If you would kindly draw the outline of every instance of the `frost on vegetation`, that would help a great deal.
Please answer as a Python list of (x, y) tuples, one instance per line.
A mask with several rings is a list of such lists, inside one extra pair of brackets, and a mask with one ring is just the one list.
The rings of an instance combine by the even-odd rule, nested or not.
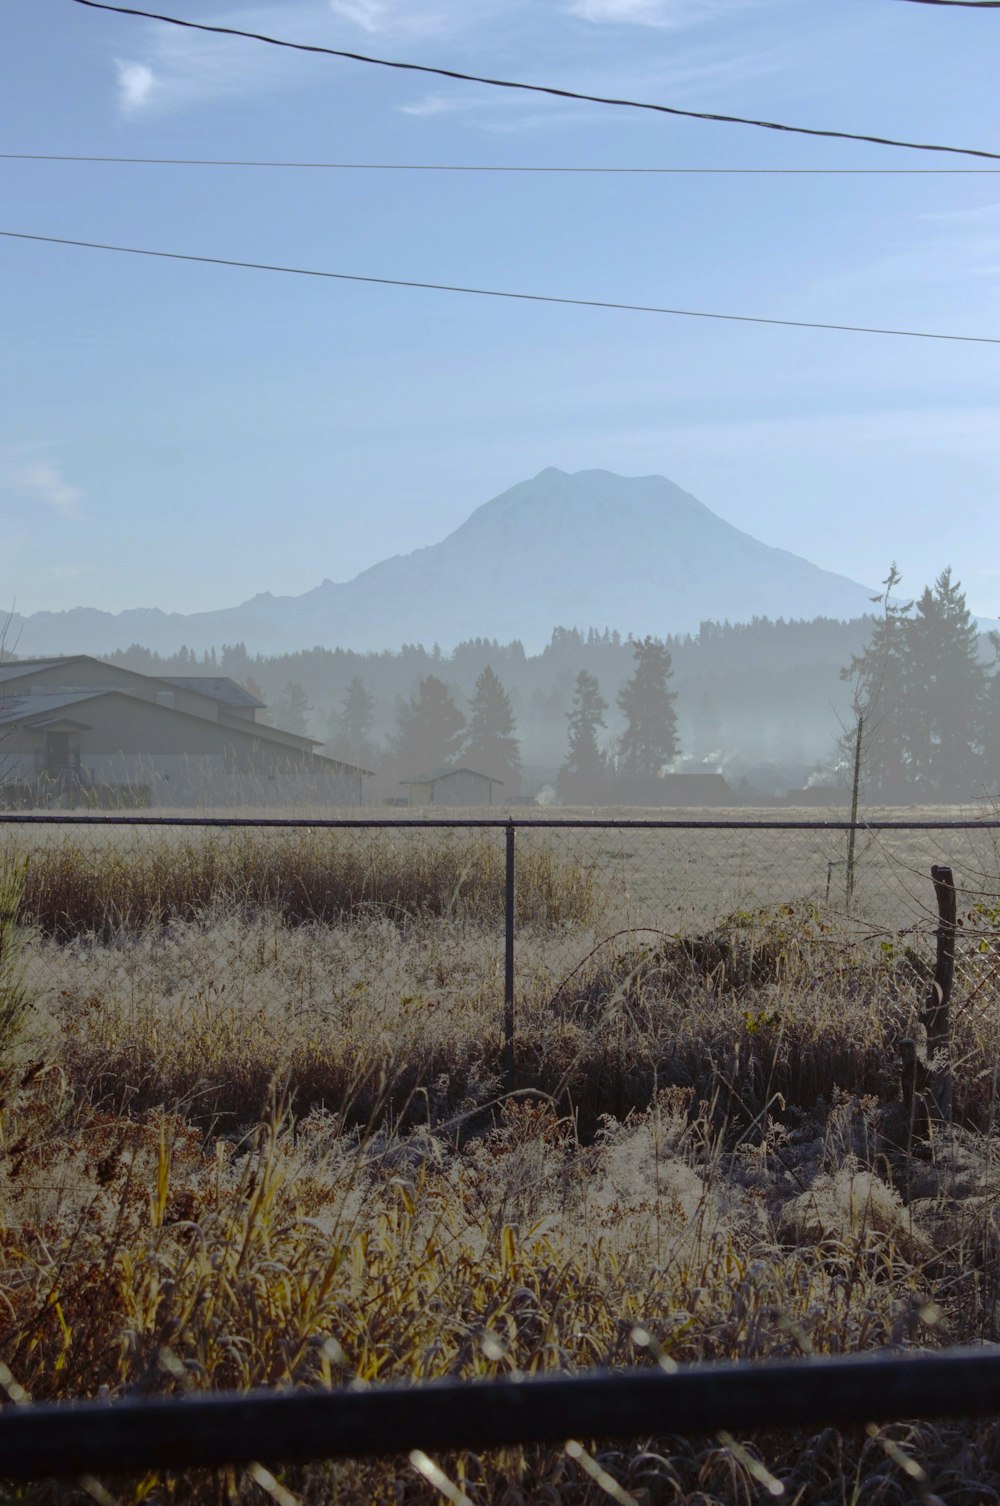
[(661, 1259), (687, 1259), (721, 1238), (733, 1240), (742, 1248), (767, 1237), (768, 1225), (763, 1202), (726, 1175), (716, 1157), (695, 1154), (681, 1120), (663, 1118), (655, 1108), (651, 1113), (625, 1125), (608, 1124), (597, 1161), (587, 1186), (587, 1217), (603, 1229), (623, 1229), (629, 1242), (655, 1243)]
[(777, 1228), (781, 1242), (803, 1246), (849, 1245), (860, 1237), (871, 1236), (873, 1240), (891, 1241), (912, 1260), (926, 1257), (930, 1252), (929, 1242), (916, 1226), (911, 1213), (903, 1204), (897, 1191), (869, 1170), (846, 1164), (833, 1173), (820, 1172), (807, 1189), (784, 1204), (780, 1211)]

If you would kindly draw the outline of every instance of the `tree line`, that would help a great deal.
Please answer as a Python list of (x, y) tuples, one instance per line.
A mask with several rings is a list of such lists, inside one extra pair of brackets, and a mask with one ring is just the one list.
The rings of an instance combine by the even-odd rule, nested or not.
[(671, 767), (724, 773), (735, 788), (746, 775), (745, 793), (771, 793), (760, 780), (771, 769), (777, 790), (810, 782), (850, 786), (858, 746), (862, 796), (885, 803), (965, 800), (997, 789), (994, 749), (1000, 745), (1000, 639), (979, 632), (960, 587), (947, 569), (913, 601), (902, 601), (894, 565), (868, 617), (851, 622), (758, 620), (743, 625), (704, 623), (697, 634), (661, 639), (623, 637), (616, 632), (557, 628), (545, 650), (529, 656), (521, 644), (471, 638), (448, 654), (412, 643), (391, 654), (320, 648), (273, 658), (253, 657), (239, 644), (199, 657), (186, 651), (166, 659), (135, 646), (113, 659), (147, 674), (226, 673), (258, 694), (274, 724), (319, 738), (331, 755), (379, 772), (380, 794), (392, 793), (396, 783), (460, 762), (503, 781), (505, 795), (516, 792), (527, 764), (533, 788), (552, 778), (567, 803), (611, 801), (627, 781), (646, 785)]
[(965, 800), (996, 791), (1000, 740), (1000, 635), (994, 632), (982, 638), (967, 606), (964, 593), (947, 568), (915, 600), (905, 601), (896, 595), (901, 578), (894, 563), (875, 602), (883, 609), (862, 652), (853, 657), (842, 673), (854, 686), (854, 725), (846, 728), (842, 746), (842, 765), (849, 766), (858, 750), (861, 791), (868, 799), (886, 803), (938, 803)]
[[(599, 736), (608, 706), (596, 677), (584, 668), (577, 674), (568, 721), (566, 754), (558, 774), (558, 794), (570, 803), (593, 802), (610, 793), (615, 774), (637, 774), (652, 780), (677, 758), (679, 751), (674, 693), (667, 686), (673, 670), (670, 652), (660, 640), (650, 637), (632, 643), (635, 670), (617, 697), (627, 724), (614, 746), (602, 746)], [(521, 751), (510, 697), (495, 671), (488, 664), (477, 678), (467, 718), (459, 708), (447, 685), (434, 674), (421, 679), (410, 699), (400, 704), (395, 728), (386, 751), (390, 766), (404, 779), (463, 764), (502, 782), (506, 795), (518, 792), (521, 775)], [(375, 763), (380, 755), (372, 740), (375, 701), (360, 677), (351, 679), (340, 709), (339, 730), (330, 751), (352, 763)]]
[[(458, 709), (469, 719), (479, 676), (491, 667), (509, 697), (523, 764), (536, 784), (545, 769), (553, 773), (567, 760), (569, 723), (582, 672), (596, 678), (604, 708), (594, 730), (603, 768), (615, 773), (628, 720), (619, 698), (635, 668), (633, 640), (614, 631), (556, 628), (544, 649), (528, 654), (520, 644), (473, 637), (448, 652), (412, 643), (395, 651), (368, 652), (322, 647), (273, 657), (250, 655), (241, 643), (200, 655), (187, 650), (165, 657), (136, 645), (113, 656), (112, 661), (145, 674), (221, 674), (255, 688), (273, 724), (312, 735), (334, 751), (345, 735), (356, 746), (357, 734), (344, 724), (346, 696), (353, 682), (359, 680), (372, 701), (367, 753), (355, 762), (382, 769), (397, 737), (400, 712), (413, 698), (421, 681), (431, 676), (445, 684)], [(704, 623), (697, 634), (669, 636), (661, 640), (673, 663), (669, 687), (675, 698), (677, 737), (684, 765), (720, 769), (737, 782), (750, 765), (794, 765), (800, 783), (817, 760), (829, 757), (836, 720), (850, 717), (851, 689), (840, 681), (840, 668), (863, 648), (872, 628), (871, 618), (845, 623), (827, 619), (791, 621), (761, 617), (748, 624)]]

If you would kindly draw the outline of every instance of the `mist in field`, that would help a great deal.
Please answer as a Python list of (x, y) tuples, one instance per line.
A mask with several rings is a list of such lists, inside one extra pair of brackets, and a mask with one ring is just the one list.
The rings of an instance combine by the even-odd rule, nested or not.
[[(611, 630), (556, 629), (542, 650), (530, 654), (521, 642), (472, 637), (449, 652), (412, 645), (391, 653), (319, 648), (280, 656), (250, 655), (243, 644), (198, 655), (187, 649), (167, 659), (134, 646), (113, 661), (144, 674), (225, 674), (260, 696), (274, 725), (319, 739), (327, 754), (374, 771), (373, 798), (402, 798), (408, 784), (441, 769), (465, 766), (498, 782), (501, 801), (519, 797), (595, 804), (718, 803), (846, 795), (857, 776), (862, 796), (890, 804), (982, 799), (997, 787), (992, 755), (1000, 725), (996, 637), (980, 633), (947, 569), (911, 603), (901, 598), (892, 574), (867, 617), (788, 622), (761, 617), (745, 625), (703, 623), (695, 634), (637, 638)], [(694, 787), (691, 801), (667, 792), (666, 775), (714, 775), (726, 785)]]

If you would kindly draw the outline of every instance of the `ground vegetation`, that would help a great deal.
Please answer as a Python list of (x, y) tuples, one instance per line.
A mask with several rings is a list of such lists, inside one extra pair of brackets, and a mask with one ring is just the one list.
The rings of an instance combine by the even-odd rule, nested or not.
[[(916, 1147), (900, 1138), (895, 1057), (927, 987), (928, 925), (892, 933), (802, 899), (720, 913), (691, 931), (609, 931), (610, 892), (569, 860), (525, 870), (514, 1077), (504, 1079), (495, 878), (486, 846), (460, 866), (387, 847), (326, 910), (290, 905), (296, 861), (302, 892), (318, 883), (332, 853), (253, 837), (257, 849), (125, 843), (112, 834), (97, 846), (52, 841), (33, 853), (13, 902), (18, 982), (33, 1002), (9, 1031), (0, 1104), (0, 1375), (9, 1394), (42, 1400), (269, 1386), (306, 1387), (454, 1378), (708, 1359), (747, 1359), (998, 1342), (996, 1062), (1000, 1050), (997, 889), (963, 901), (954, 1129)], [(861, 1433), (771, 1429), (740, 1439), (656, 1438), (441, 1457), (434, 1464), (472, 1502), (598, 1502), (614, 1481), (617, 1499), (704, 1506), (772, 1495), (819, 1505), (913, 1500), (986, 1501), (1000, 1491), (998, 1426), (913, 1423)], [(307, 1502), (438, 1501), (439, 1485), (405, 1459), (281, 1470), (276, 1490)], [(121, 1502), (253, 1503), (268, 1495), (250, 1467), (225, 1473), (96, 1482)]]

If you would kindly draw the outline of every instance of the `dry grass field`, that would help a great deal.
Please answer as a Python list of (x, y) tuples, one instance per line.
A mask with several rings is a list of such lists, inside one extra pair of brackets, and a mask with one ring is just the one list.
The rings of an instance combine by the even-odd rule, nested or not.
[[(303, 1387), (654, 1363), (658, 1350), (680, 1361), (1000, 1342), (997, 1080), (1000, 1059), (998, 870), (989, 833), (903, 834), (859, 848), (855, 911), (843, 916), (842, 833), (518, 832), (517, 1060), (513, 1083), (503, 1078), (503, 833), (218, 833), (49, 830), (36, 841), (11, 826), (1, 842), (8, 895), (0, 916), (0, 1386), (35, 1400), (257, 1386)], [(853, 1434), (792, 1434), (775, 1428), (739, 1441), (665, 1436), (621, 1446), (588, 1439), (583, 1457), (553, 1447), (439, 1458), (453, 1494), (481, 1504), (607, 1501), (672, 1502), (960, 1502), (1000, 1500), (1000, 1425), (910, 1425)], [(954, 1009), (955, 1131), (906, 1150), (898, 1126), (898, 1047), (925, 995), (934, 934), (928, 863), (952, 860), (961, 887), (962, 934)], [(276, 1487), (262, 1471), (102, 1480), (98, 1490), (125, 1502), (382, 1502), (431, 1502), (447, 1494), (406, 1458), (283, 1471)], [(7, 1500), (84, 1500), (82, 1485), (8, 1489)]]

